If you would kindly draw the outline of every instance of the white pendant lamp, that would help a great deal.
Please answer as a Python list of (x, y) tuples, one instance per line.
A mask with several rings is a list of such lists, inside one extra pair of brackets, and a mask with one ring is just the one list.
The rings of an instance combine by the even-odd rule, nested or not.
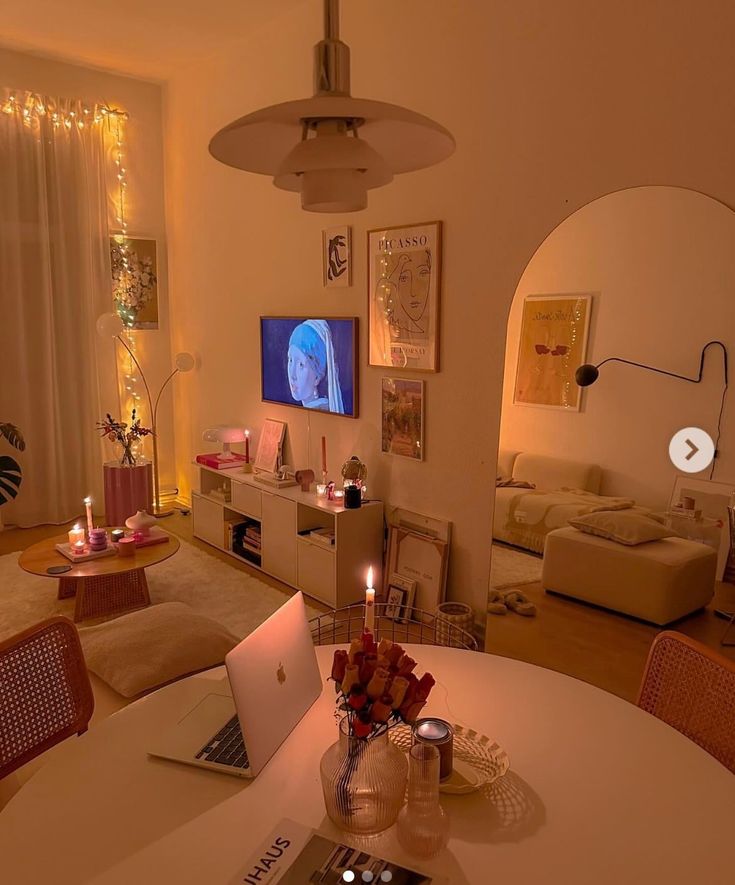
[(213, 157), (223, 163), (243, 170), (272, 176), (276, 187), (301, 193), (302, 209), (318, 212), (348, 212), (366, 208), (368, 190), (388, 184), (394, 175), (431, 166), (447, 158), (454, 151), (455, 143), (451, 133), (427, 117), (396, 105), (365, 99), (352, 98), (350, 94), (350, 48), (339, 40), (339, 0), (324, 0), (325, 39), (315, 46), (315, 93), (313, 98), (287, 102), (265, 108), (240, 118), (219, 131), (211, 140), (209, 150)]

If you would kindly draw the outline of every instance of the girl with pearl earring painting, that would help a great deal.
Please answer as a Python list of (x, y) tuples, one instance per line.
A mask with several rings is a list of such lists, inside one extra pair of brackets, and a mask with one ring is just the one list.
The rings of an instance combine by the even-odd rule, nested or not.
[(296, 326), (290, 336), (287, 357), (287, 374), (291, 396), (306, 408), (335, 413), (344, 414), (344, 409), (331, 332), (326, 321), (318, 319), (309, 319)]

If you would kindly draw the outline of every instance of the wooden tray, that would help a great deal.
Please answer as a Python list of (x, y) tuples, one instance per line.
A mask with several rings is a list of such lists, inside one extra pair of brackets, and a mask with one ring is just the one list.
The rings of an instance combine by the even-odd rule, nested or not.
[(117, 550), (115, 545), (108, 541), (108, 545), (106, 549), (98, 551), (93, 551), (87, 548), (84, 554), (76, 554), (72, 552), (70, 544), (67, 542), (55, 545), (56, 549), (69, 560), (74, 563), (78, 563), (114, 555), (117, 555)]

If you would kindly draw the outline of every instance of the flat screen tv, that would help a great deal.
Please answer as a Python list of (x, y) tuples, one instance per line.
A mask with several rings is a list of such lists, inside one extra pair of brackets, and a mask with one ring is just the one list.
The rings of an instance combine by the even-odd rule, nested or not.
[(358, 416), (357, 364), (357, 318), (323, 318), (261, 317), (261, 372), (263, 401), (354, 417)]

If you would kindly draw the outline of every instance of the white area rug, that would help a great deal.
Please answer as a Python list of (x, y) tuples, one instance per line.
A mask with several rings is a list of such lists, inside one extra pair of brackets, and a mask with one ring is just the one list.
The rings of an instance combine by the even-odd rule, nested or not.
[(497, 590), (541, 581), (541, 577), (543, 561), (540, 557), (494, 544), (492, 548), (491, 572), (490, 585)]
[[(238, 637), (245, 637), (289, 598), (287, 594), (181, 540), (179, 550), (172, 558), (145, 570), (152, 604), (173, 601), (183, 602), (199, 613), (219, 622)], [(56, 578), (31, 575), (23, 571), (17, 564), (19, 552), (0, 556), (0, 641), (50, 616), (61, 614), (73, 619), (74, 599), (57, 600), (58, 582)], [(307, 615), (310, 619), (318, 613), (307, 606)]]

